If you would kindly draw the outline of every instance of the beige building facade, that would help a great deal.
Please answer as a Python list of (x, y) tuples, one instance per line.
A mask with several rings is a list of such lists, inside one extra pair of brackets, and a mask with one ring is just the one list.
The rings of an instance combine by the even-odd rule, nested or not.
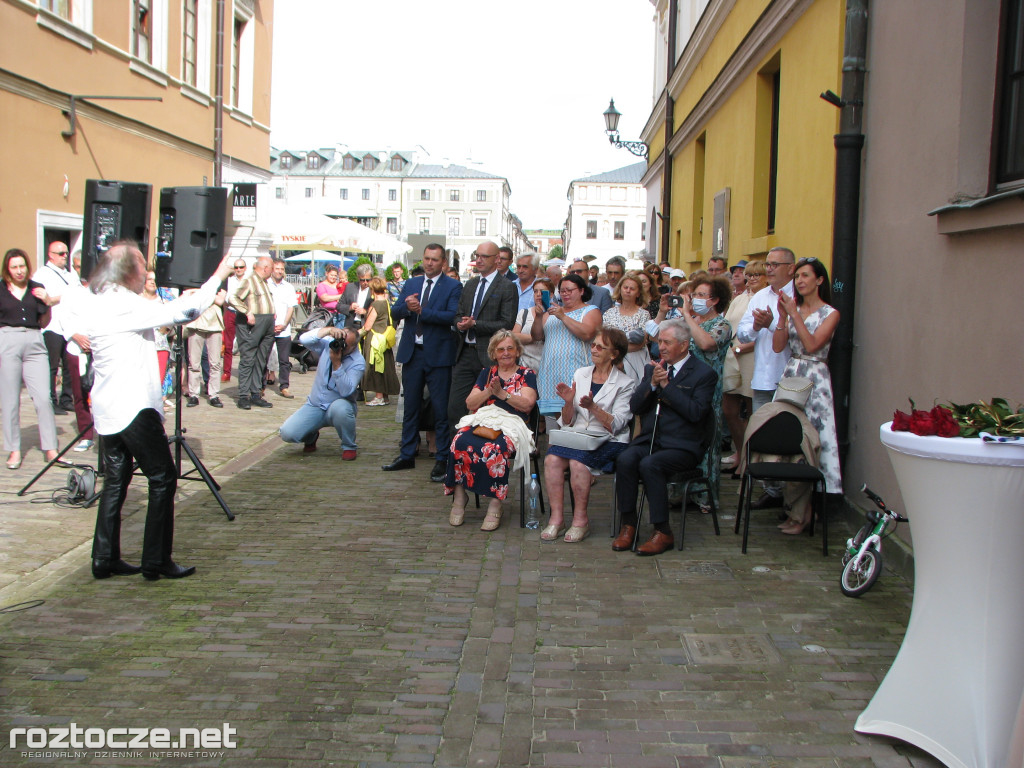
[(272, 24), (273, 0), (226, 0), (224, 18), (221, 141), (217, 144), (217, 20), (214, 0), (0, 0), (0, 116), (0, 144), (4, 149), (4, 184), (0, 185), (0, 230), (4, 235), (3, 249), (20, 246), (38, 260), (51, 240), (62, 239), (75, 251), (81, 248), (86, 180), (101, 179), (152, 184), (149, 251), (152, 258), (161, 187), (213, 185), (219, 176), (224, 184), (268, 179)]
[(1024, 264), (1024, 168), (1020, 62), (1011, 52), (1022, 50), (1022, 0), (952, 0), (938, 9), (917, 4), (876, 2), (870, 4), (864, 119), (865, 139), (851, 398), (851, 446), (844, 479), (847, 492), (854, 498), (865, 481), (893, 504), (903, 506), (889, 460), (879, 441), (879, 425), (891, 419), (894, 408), (907, 410), (912, 397), (920, 408), (951, 401), (961, 403), (1004, 396), (1014, 407), (1024, 401), (1024, 330), (1019, 322)]

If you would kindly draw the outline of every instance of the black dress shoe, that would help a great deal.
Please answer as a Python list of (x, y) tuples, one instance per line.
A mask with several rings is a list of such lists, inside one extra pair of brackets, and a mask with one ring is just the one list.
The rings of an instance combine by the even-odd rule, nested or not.
[(219, 408), (223, 408), (223, 404), (219, 397), (214, 397), (209, 399), (209, 404), (213, 407)]
[(396, 471), (409, 469), (413, 469), (415, 466), (415, 459), (405, 459), (398, 457), (391, 463), (387, 465), (384, 465), (380, 468), (384, 471)]
[(160, 578), (177, 579), (184, 578), (193, 575), (196, 571), (195, 567), (186, 567), (172, 562), (167, 565), (156, 569), (141, 569), (145, 579), (154, 581)]
[(66, 415), (69, 411), (58, 403), (52, 403), (52, 410), (55, 415)]
[(188, 396), (186, 404), (186, 407), (194, 407), (198, 406), (199, 402), (198, 397)]
[(237, 402), (238, 409), (251, 410), (251, 404), (249, 398), (244, 396), (240, 396)]
[(120, 559), (109, 561), (95, 558), (92, 562), (92, 573), (95, 579), (104, 579), (116, 575), (134, 575), (141, 572), (141, 567), (131, 565)]
[(272, 408), (273, 404), (266, 400), (262, 395), (250, 398), (251, 405), (255, 407), (266, 408)]
[(447, 462), (438, 460), (435, 464), (431, 472), (430, 479), (433, 482), (443, 482), (446, 476), (447, 470)]
[(751, 509), (758, 510), (763, 510), (775, 508), (781, 508), (783, 505), (783, 500), (781, 496), (774, 496), (764, 493), (755, 502), (751, 503)]

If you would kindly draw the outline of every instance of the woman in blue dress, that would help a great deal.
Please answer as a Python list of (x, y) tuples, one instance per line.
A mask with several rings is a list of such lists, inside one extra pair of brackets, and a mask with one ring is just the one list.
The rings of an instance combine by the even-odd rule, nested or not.
[(571, 381), (576, 370), (591, 364), (589, 345), (593, 340), (602, 321), (601, 312), (595, 307), (586, 303), (592, 295), (589, 285), (579, 275), (571, 274), (561, 278), (558, 286), (561, 305), (553, 304), (547, 310), (537, 301), (536, 314), (543, 322), (534, 322), (530, 332), (534, 341), (543, 341), (544, 345), (538, 380), (538, 407), (542, 414), (557, 416), (561, 411), (564, 401), (556, 392), (556, 385)]

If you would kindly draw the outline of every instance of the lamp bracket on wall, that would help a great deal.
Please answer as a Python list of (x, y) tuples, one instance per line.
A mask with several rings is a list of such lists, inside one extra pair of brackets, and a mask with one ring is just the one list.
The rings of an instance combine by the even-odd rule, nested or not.
[(148, 101), (157, 101), (162, 102), (162, 97), (126, 96), (82, 95), (75, 95), (73, 94), (69, 96), (70, 104), (68, 110), (63, 110), (62, 113), (69, 121), (69, 126), (67, 130), (61, 131), (62, 137), (69, 140), (75, 136), (77, 128), (76, 102), (86, 100), (125, 100)]

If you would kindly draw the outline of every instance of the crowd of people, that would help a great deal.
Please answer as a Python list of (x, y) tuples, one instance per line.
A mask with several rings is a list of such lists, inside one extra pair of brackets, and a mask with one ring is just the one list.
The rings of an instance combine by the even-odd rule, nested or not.
[[(173, 468), (154, 442), (163, 431), (164, 385), (173, 326), (183, 325), (189, 353), (184, 405), (222, 407), (221, 388), (237, 372), (239, 409), (273, 408), (267, 390), (290, 400), (291, 357), (297, 352), (311, 356), (316, 379), (304, 403), (281, 423), (280, 437), (313, 454), (322, 428), (335, 428), (345, 462), (357, 459), (356, 421), (359, 407), (391, 406), (402, 392), (402, 432), (397, 457), (381, 469), (390, 472), (414, 469), (424, 433), (433, 464), (429, 477), (451, 496), (450, 525), (463, 525), (470, 493), (490, 498), (480, 529), (498, 529), (511, 473), (525, 466), (541, 431), (549, 434), (543, 477), (551, 510), (540, 539), (577, 544), (589, 535), (589, 489), (599, 474), (614, 473), (622, 525), (612, 549), (656, 556), (675, 545), (668, 519), (670, 479), (677, 472), (703, 467), (710, 491), (696, 498), (704, 512), (717, 506), (721, 471), (736, 470), (751, 414), (771, 400), (782, 377), (806, 377), (813, 383), (805, 414), (821, 439), (820, 463), (830, 492), (840, 491), (839, 460), (827, 357), (839, 314), (830, 304), (829, 274), (821, 262), (777, 247), (761, 258), (729, 265), (721, 256), (689, 275), (662, 262), (631, 271), (621, 256), (599, 266), (591, 256), (543, 268), (538, 254), (519, 255), (485, 240), (472, 253), (473, 275), (464, 285), (442, 245), (428, 245), (411, 275), (400, 262), (379, 276), (372, 264), (360, 264), (351, 283), (331, 264), (313, 293), (322, 320), (293, 337), (298, 301), (281, 259), (227, 257), (204, 287), (164, 296), (135, 245), (126, 242), (108, 250), (86, 283), (68, 264), (68, 246), (57, 240), (47, 248), (47, 262), (34, 273), (28, 254), (15, 248), (4, 256), (0, 289), (0, 405), (8, 469), (19, 469), (22, 459), (18, 401), (24, 385), (38, 414), (40, 447), (49, 461), (57, 455), (55, 417), (74, 409), (82, 437), (74, 450), (91, 450), (97, 433), (107, 469), (93, 549), (93, 574), (98, 578), (142, 571), (148, 578), (178, 578), (191, 572), (171, 560)], [(150, 512), (140, 568), (121, 561), (117, 529), (133, 459), (150, 478)], [(637, 547), (637, 495), (641, 481), (650, 503), (651, 538)], [(152, 370), (130, 377), (115, 354), (153, 360)], [(808, 512), (792, 513), (779, 525), (783, 534), (797, 534), (810, 524)], [(768, 484), (753, 508), (782, 507), (781, 488)], [(574, 508), (565, 510), (565, 480), (569, 480)], [(129, 384), (134, 396), (117, 399), (111, 393)], [(722, 443), (731, 444), (731, 455), (721, 458)]]

